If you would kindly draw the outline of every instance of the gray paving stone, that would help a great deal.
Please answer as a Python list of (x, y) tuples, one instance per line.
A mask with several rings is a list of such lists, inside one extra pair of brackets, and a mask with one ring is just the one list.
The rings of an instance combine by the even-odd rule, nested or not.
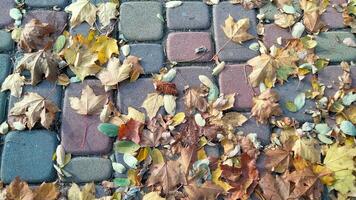
[(246, 10), (240, 5), (234, 5), (229, 2), (221, 2), (217, 5), (213, 5), (213, 15), (214, 27), (215, 41), (216, 53), (223, 47), (224, 47), (218, 55), (221, 61), (237, 61), (239, 62), (248, 60), (253, 57), (257, 56), (257, 52), (249, 49), (248, 46), (252, 43), (257, 41), (254, 39), (249, 41), (245, 41), (242, 45), (229, 41), (222, 29), (222, 25), (224, 25), (226, 18), (230, 15), (235, 19), (233, 20), (238, 20), (244, 18), (249, 18), (250, 22), (250, 27), (248, 31), (251, 34), (257, 37), (256, 28), (256, 14), (254, 10)]
[[(237, 128), (238, 131), (242, 131), (244, 134), (245, 135), (252, 133), (256, 133), (258, 138), (262, 145), (266, 145), (270, 143), (270, 136), (271, 132), (270, 127), (268, 124), (259, 124), (256, 122), (254, 116), (247, 121), (240, 127)], [(250, 117), (250, 113), (243, 113), (245, 116), (249, 118)]]
[(344, 28), (345, 26), (343, 22), (342, 12), (338, 12), (333, 6), (334, 5), (340, 5), (348, 2), (345, 0), (331, 0), (329, 6), (327, 7), (325, 12), (321, 15), (321, 19), (328, 27), (333, 29)]
[(279, 104), (282, 109), (283, 113), (283, 116), (291, 117), (295, 119), (300, 122), (312, 121), (312, 119), (311, 115), (305, 114), (305, 111), (308, 110), (315, 108), (315, 104), (312, 100), (308, 99), (305, 100), (305, 104), (303, 108), (297, 112), (290, 112), (286, 107), (286, 102), (289, 101), (294, 101), (295, 97), (299, 94), (303, 92), (305, 92), (311, 88), (310, 81), (306, 80), (306, 79), (300, 82), (296, 79), (295, 78), (293, 79), (289, 79), (288, 82), (287, 82), (282, 85), (277, 85), (275, 88), (280, 97), (280, 99)]
[(162, 11), (162, 4), (159, 2), (155, 2), (126, 2), (121, 5), (120, 10), (120, 33), (122, 33), (127, 40), (133, 41), (138, 40), (136, 41), (141, 41), (160, 40), (163, 36), (163, 22), (156, 16), (159, 15), (163, 16)]
[(0, 52), (4, 52), (12, 50), (14, 43), (11, 37), (11, 33), (7, 32), (3, 30), (0, 30)]
[(10, 56), (7, 54), (0, 54), (0, 84), (2, 84), (5, 79), (10, 72), (11, 70), (11, 63)]
[(88, 23), (84, 22), (79, 25), (75, 27), (70, 29), (71, 36), (72, 35), (74, 35), (81, 34), (85, 36), (87, 36), (89, 32), (91, 27), (90, 26)]
[(70, 178), (66, 178), (65, 177), (64, 182), (74, 182), (78, 183), (95, 182), (99, 182), (105, 180), (110, 179), (112, 175), (112, 165), (110, 160), (105, 158), (93, 157), (75, 157), (64, 167), (64, 171), (65, 170), (71, 174), (73, 176)]
[(14, 0), (1, 0), (0, 3), (0, 13), (2, 13), (2, 16), (0, 18), (0, 28), (3, 28), (9, 25), (13, 22), (12, 18), (9, 15), (9, 10), (14, 7), (15, 7), (15, 3)]
[(169, 29), (208, 29), (210, 26), (210, 20), (209, 9), (208, 7), (205, 3), (201, 2), (194, 2), (184, 1), (182, 5), (174, 8), (168, 8), (166, 12), (167, 20), (167, 25)]
[[(139, 57), (141, 59), (140, 63), (144, 69), (145, 74), (158, 73), (161, 68), (163, 67), (165, 58), (164, 56), (163, 49), (162, 45), (158, 44), (131, 44), (130, 47), (130, 55)], [(120, 60), (123, 61), (125, 57), (123, 55), (121, 51), (120, 53)]]
[(30, 6), (28, 7), (44, 8), (56, 6), (63, 8), (69, 4), (69, 0), (25, 0), (26, 5)]
[(4, 122), (5, 120), (6, 122), (6, 118), (7, 102), (7, 93), (3, 92), (1, 92), (0, 95), (0, 123)]
[(58, 143), (57, 137), (56, 133), (44, 130), (35, 130), (30, 131), (11, 131), (5, 138), (5, 142), (2, 154), (1, 171), (1, 180), (5, 183), (10, 183), (18, 175), (21, 179), (30, 183), (38, 183), (54, 181), (56, 177), (56, 174), (53, 165), (52, 157)]
[(356, 59), (356, 48), (346, 46), (342, 41), (346, 38), (351, 38), (354, 40), (356, 40), (354, 35), (353, 34), (349, 32), (340, 31), (337, 31), (333, 32), (324, 32), (319, 34), (316, 38), (317, 43), (318, 43), (315, 49), (316, 54), (320, 57), (323, 58), (328, 58), (332, 62), (351, 61), (355, 61)]
[(106, 95), (110, 98), (112, 93), (105, 93), (104, 89), (99, 80), (86, 80), (81, 83), (73, 83), (69, 85), (65, 91), (62, 110), (61, 121), (62, 121), (61, 128), (61, 143), (66, 151), (75, 155), (100, 155), (109, 153), (112, 147), (112, 141), (110, 138), (98, 131), (97, 127), (101, 122), (98, 115), (80, 115), (76, 113), (76, 111), (71, 108), (69, 98), (72, 97), (80, 97), (82, 89), (87, 85), (91, 87), (96, 95)]

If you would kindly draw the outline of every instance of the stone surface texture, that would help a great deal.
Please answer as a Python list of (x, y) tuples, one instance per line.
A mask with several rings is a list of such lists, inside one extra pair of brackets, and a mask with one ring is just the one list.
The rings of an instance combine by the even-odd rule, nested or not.
[(62, 11), (58, 11), (40, 10), (31, 10), (25, 15), (23, 20), (23, 24), (25, 24), (32, 20), (32, 19), (36, 19), (42, 22), (43, 23), (47, 23), (51, 25), (52, 25), (55, 30), (55, 35), (57, 36), (61, 34), (64, 29), (65, 31), (65, 27), (67, 23), (68, 14)]
[(269, 24), (264, 26), (265, 30), (264, 34), (263, 41), (267, 48), (271, 47), (273, 45), (278, 46), (276, 47), (282, 46), (280, 45), (278, 44), (277, 40), (280, 36), (282, 44), (283, 47), (288, 41), (288, 39), (292, 39), (293, 38), (289, 29), (285, 29), (280, 27), (275, 24)]
[(0, 3), (0, 13), (2, 13), (2, 16), (0, 18), (0, 28), (3, 28), (9, 25), (14, 21), (9, 15), (9, 10), (15, 6), (15, 2), (12, 0), (1, 0)]
[(0, 30), (0, 52), (6, 52), (12, 50), (14, 44), (12, 39), (11, 37), (11, 33), (7, 32), (3, 30)]
[(69, 0), (25, 0), (26, 5), (31, 6), (29, 7), (42, 8), (49, 8), (55, 6), (57, 6), (63, 8), (69, 4)]

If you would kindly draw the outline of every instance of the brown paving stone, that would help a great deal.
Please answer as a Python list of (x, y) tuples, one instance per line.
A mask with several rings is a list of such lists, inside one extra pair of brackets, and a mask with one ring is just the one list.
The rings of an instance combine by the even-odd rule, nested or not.
[(1, 17), (0, 18), (0, 28), (6, 27), (6, 26), (10, 25), (13, 21), (13, 20), (9, 15), (9, 10), (14, 7), (15, 7), (15, 3), (14, 0), (1, 0), (0, 3), (0, 13), (2, 13)]
[(285, 43), (286, 44), (288, 39), (292, 39), (293, 38), (289, 29), (285, 29), (280, 27), (275, 24), (267, 24), (263, 27), (265, 27), (265, 33), (263, 39), (264, 44), (269, 48), (270, 47), (273, 45), (277, 46), (281, 46), (277, 43), (277, 40), (280, 36), (282, 39), (282, 45), (283, 47)]
[(325, 12), (321, 15), (321, 19), (328, 27), (333, 29), (344, 28), (345, 26), (343, 22), (342, 11), (341, 13), (339, 12), (334, 8), (333, 9), (333, 5), (340, 5), (347, 2), (348, 1), (342, 0), (331, 0), (330, 3)]

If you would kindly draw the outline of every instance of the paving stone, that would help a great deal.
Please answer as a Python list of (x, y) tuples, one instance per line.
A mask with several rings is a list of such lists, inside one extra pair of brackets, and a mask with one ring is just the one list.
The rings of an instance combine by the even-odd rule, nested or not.
[(246, 10), (240, 5), (234, 5), (229, 2), (221, 2), (217, 5), (213, 5), (213, 14), (214, 28), (215, 44), (216, 52), (222, 49), (218, 55), (219, 55), (220, 60), (227, 61), (245, 61), (257, 55), (257, 52), (253, 51), (248, 48), (251, 43), (256, 42), (256, 40), (245, 41), (242, 45), (234, 42), (227, 42), (230, 40), (226, 36), (221, 26), (225, 23), (226, 18), (230, 15), (236, 20), (244, 18), (249, 18), (250, 22), (250, 27), (248, 31), (251, 34), (257, 37), (256, 28), (256, 14), (254, 10)]
[[(334, 95), (338, 90), (340, 81), (339, 82), (339, 77), (341, 77), (343, 73), (341, 66), (337, 65), (333, 65), (335, 66), (328, 66), (323, 70), (318, 73), (318, 78), (319, 82), (324, 84), (326, 87), (325, 91), (325, 95), (329, 97)], [(354, 87), (356, 87), (356, 67), (351, 67), (351, 71), (352, 85)]]
[(3, 52), (12, 50), (13, 46), (13, 41), (11, 37), (11, 33), (7, 32), (3, 30), (0, 30), (0, 52)]
[(120, 10), (120, 33), (122, 33), (127, 40), (147, 41), (152, 40), (160, 40), (163, 36), (163, 22), (156, 16), (159, 15), (163, 16), (162, 11), (162, 4), (159, 2), (126, 2), (121, 5)]
[(33, 19), (37, 19), (43, 23), (47, 23), (52, 25), (55, 29), (55, 31), (56, 35), (60, 35), (63, 30), (65, 30), (65, 27), (67, 23), (68, 14), (64, 12), (60, 11), (40, 10), (34, 10), (27, 12), (27, 14), (25, 16), (22, 24), (24, 25)]
[[(206, 62), (211, 60), (214, 51), (212, 46), (211, 37), (210, 33), (206, 32), (177, 32), (175, 33), (171, 33), (168, 35), (166, 48), (168, 60), (178, 62)], [(195, 50), (202, 47), (207, 51), (197, 54)]]
[[(279, 12), (278, 9), (272, 1), (268, 1), (268, 3), (267, 3), (259, 9), (259, 13), (265, 15), (265, 19), (272, 21), (274, 21), (274, 15), (278, 13)], [(295, 8), (298, 13), (300, 13), (302, 12), (300, 8), (299, 0), (293, 0), (292, 3), (293, 7)]]
[(293, 39), (293, 37), (288, 29), (285, 29), (280, 27), (275, 24), (268, 24), (264, 26), (265, 28), (265, 33), (263, 39), (264, 44), (269, 48), (270, 47), (273, 45), (277, 46), (277, 47), (281, 46), (277, 43), (277, 40), (280, 36), (282, 39), (282, 46), (284, 46), (288, 41), (288, 39)]
[(56, 176), (56, 174), (53, 165), (52, 157), (58, 143), (57, 134), (46, 130), (34, 130), (30, 131), (11, 131), (5, 138), (5, 142), (2, 154), (1, 171), (1, 180), (5, 183), (10, 183), (18, 175), (21, 179), (30, 183), (38, 183), (54, 181)]
[(0, 28), (6, 27), (6, 26), (10, 25), (13, 21), (11, 17), (9, 15), (9, 10), (14, 7), (15, 7), (15, 3), (14, 0), (1, 0), (0, 3), (0, 13), (2, 13), (2, 16), (0, 18)]
[(70, 97), (80, 97), (82, 89), (87, 85), (91, 87), (96, 95), (101, 95), (105, 94), (109, 97), (111, 97), (111, 93), (105, 93), (104, 89), (99, 80), (86, 80), (81, 83), (73, 83), (68, 86), (65, 92), (62, 111), (61, 138), (61, 143), (66, 151), (67, 152), (77, 155), (96, 155), (105, 154), (109, 153), (112, 147), (112, 139), (111, 139), (98, 131), (97, 127), (101, 122), (98, 115), (91, 115), (87, 116), (78, 114), (71, 108), (69, 100)]
[(110, 179), (112, 175), (112, 165), (110, 160), (105, 158), (93, 157), (75, 157), (64, 167), (64, 171), (65, 170), (71, 174), (73, 176), (70, 178), (65, 178), (64, 181), (67, 182), (85, 183), (88, 182), (97, 182), (105, 180)]
[(270, 136), (271, 132), (270, 127), (268, 124), (258, 124), (253, 116), (251, 119), (250, 117), (250, 113), (243, 113), (246, 117), (250, 118), (242, 126), (237, 128), (238, 131), (242, 131), (244, 134), (245, 135), (252, 133), (256, 133), (258, 138), (262, 145), (266, 145), (270, 143)]
[[(165, 59), (162, 45), (158, 44), (131, 44), (130, 47), (130, 55), (136, 56), (142, 59), (141, 60), (140, 62), (142, 66), (144, 69), (145, 74), (158, 73), (161, 68), (164, 64)], [(123, 55), (121, 51), (120, 56), (120, 60), (123, 61), (125, 57)]]
[(70, 29), (71, 36), (72, 35), (74, 35), (81, 34), (85, 36), (87, 36), (89, 32), (91, 27), (90, 26), (88, 23), (84, 22), (79, 25), (75, 27)]
[(11, 63), (10, 56), (7, 54), (0, 54), (0, 84), (2, 84), (5, 79), (10, 72), (11, 70)]
[(207, 5), (205, 3), (201, 2), (182, 2), (184, 3), (180, 6), (173, 8), (168, 8), (166, 12), (167, 20), (167, 25), (169, 29), (208, 29), (210, 26), (210, 20), (209, 9)]
[[(243, 64), (236, 64), (234, 65), (226, 65), (223, 71), (219, 75), (219, 85), (221, 93), (225, 94), (238, 93), (235, 97), (234, 109), (239, 110), (244, 110), (251, 109), (252, 105), (252, 100), (254, 92), (248, 83), (246, 77), (252, 72), (252, 68)], [(258, 92), (258, 88), (256, 88), (255, 91)], [(245, 65), (246, 67), (246, 73), (245, 70)]]
[(315, 108), (315, 104), (312, 100), (308, 99), (305, 100), (305, 104), (302, 109), (297, 112), (294, 113), (289, 111), (286, 107), (286, 102), (289, 101), (294, 101), (295, 97), (299, 94), (303, 92), (305, 92), (311, 88), (310, 81), (306, 80), (306, 79), (300, 82), (296, 79), (289, 79), (288, 82), (287, 82), (282, 85), (277, 85), (275, 88), (280, 97), (280, 99), (279, 104), (282, 109), (283, 113), (283, 116), (291, 117), (295, 119), (300, 122), (312, 121), (312, 119), (311, 115), (305, 113), (306, 110), (310, 110), (314, 108)]
[(6, 121), (7, 100), (7, 93), (3, 92), (1, 92), (0, 95), (0, 123), (4, 122), (5, 121)]
[(26, 5), (30, 7), (43, 8), (51, 7), (56, 6), (63, 8), (69, 4), (69, 0), (25, 0)]
[(340, 5), (347, 2), (348, 1), (342, 0), (333, 0), (329, 2), (331, 3), (330, 4), (326, 9), (326, 10), (321, 16), (321, 20), (330, 28), (335, 29), (340, 28), (344, 28), (345, 26), (343, 22), (342, 12), (338, 12), (334, 7), (333, 9), (333, 5)]
[(351, 61), (355, 61), (356, 59), (356, 48), (346, 46), (346, 45), (342, 43), (345, 38), (351, 38), (354, 40), (356, 40), (354, 35), (353, 34), (349, 32), (340, 31), (337, 31), (333, 32), (324, 32), (319, 34), (316, 38), (317, 43), (318, 43), (315, 49), (316, 54), (320, 57), (323, 58), (329, 58), (331, 62)]

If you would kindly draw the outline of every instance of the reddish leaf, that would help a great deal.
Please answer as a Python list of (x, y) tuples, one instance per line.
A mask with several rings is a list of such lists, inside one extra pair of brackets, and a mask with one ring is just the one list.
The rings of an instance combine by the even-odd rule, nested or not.
[(119, 129), (118, 139), (120, 140), (123, 139), (127, 139), (132, 141), (138, 144), (140, 143), (140, 137), (143, 127), (143, 123), (140, 122), (132, 119), (130, 119), (126, 124), (122, 124)]
[(154, 84), (156, 91), (157, 91), (163, 94), (167, 94), (177, 96), (178, 94), (177, 90), (176, 85), (175, 83), (160, 81), (155, 81)]

